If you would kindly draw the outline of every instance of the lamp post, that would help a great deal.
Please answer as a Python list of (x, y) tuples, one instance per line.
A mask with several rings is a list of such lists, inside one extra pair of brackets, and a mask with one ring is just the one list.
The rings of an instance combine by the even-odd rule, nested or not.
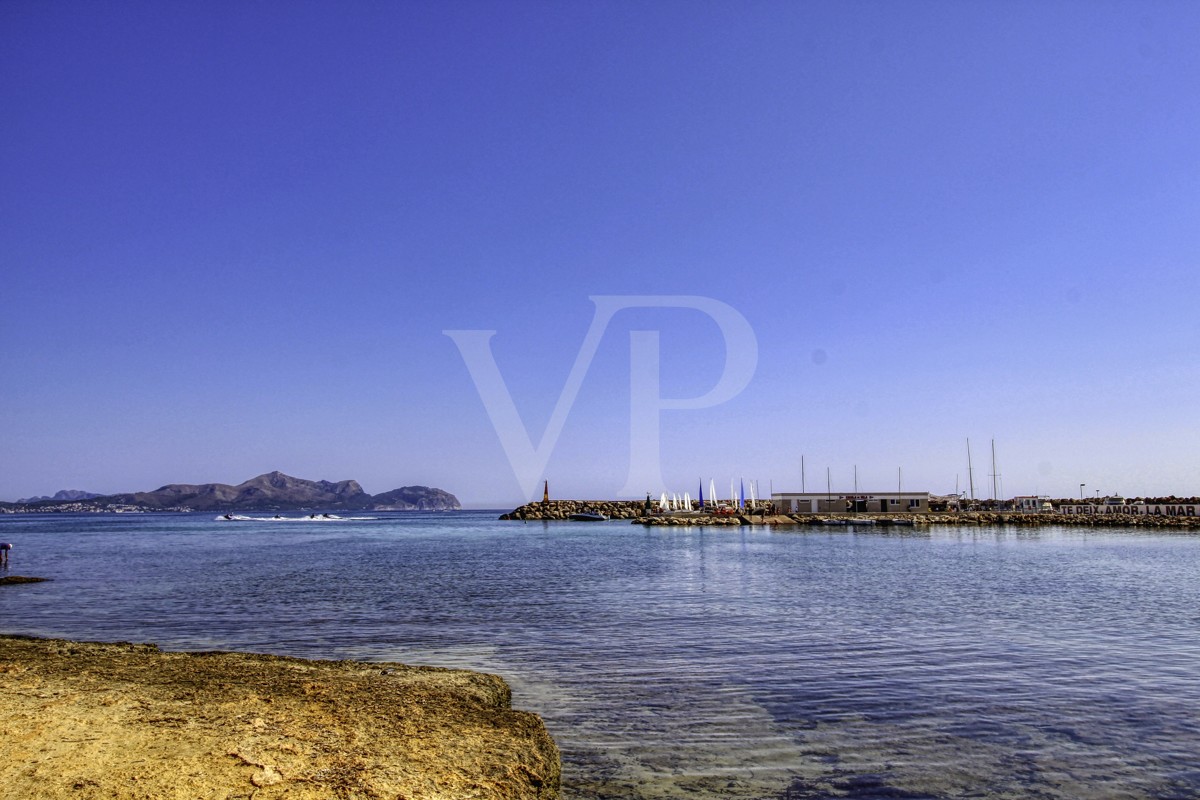
[(1084, 498), (1083, 491), (1086, 484), (1081, 482), (1080, 487), (1080, 496), (1081, 502)]

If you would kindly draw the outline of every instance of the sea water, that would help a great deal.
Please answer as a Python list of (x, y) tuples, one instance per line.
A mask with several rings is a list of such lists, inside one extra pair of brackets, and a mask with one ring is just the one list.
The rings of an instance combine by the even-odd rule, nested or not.
[(541, 714), (563, 752), (564, 798), (1200, 798), (1200, 536), (1124, 530), (981, 528), (878, 529), (645, 527), (623, 523), (500, 523), (494, 513), (394, 514), (358, 521), (216, 521), (212, 515), (11, 516), (0, 519), (0, 539), (15, 543), (7, 573), (51, 577), (52, 582), (0, 587), (0, 632), (91, 640), (155, 642), (165, 649), (253, 651), (315, 658), (387, 660), (498, 672), (514, 687), (514, 706)]

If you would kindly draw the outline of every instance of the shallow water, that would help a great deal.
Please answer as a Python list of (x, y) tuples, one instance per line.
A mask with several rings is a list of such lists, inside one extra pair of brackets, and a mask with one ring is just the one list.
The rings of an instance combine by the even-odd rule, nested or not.
[(331, 523), (218, 522), (205, 515), (0, 517), (0, 539), (15, 542), (9, 573), (52, 577), (54, 581), (0, 589), (0, 631), (97, 640), (154, 641), (165, 649), (234, 649), (321, 658), (357, 658), (471, 668), (502, 674), (514, 688), (514, 706), (540, 713), (563, 750), (565, 798), (1197, 798), (1200, 787), (1200, 536), (1113, 530), (916, 529), (902, 533), (847, 529), (646, 528), (618, 523), (500, 523), (492, 513), (382, 515), (380, 520)]

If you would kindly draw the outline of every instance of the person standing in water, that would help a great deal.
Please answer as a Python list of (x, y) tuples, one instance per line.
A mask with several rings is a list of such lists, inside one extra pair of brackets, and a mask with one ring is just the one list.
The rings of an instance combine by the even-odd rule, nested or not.
[(0, 563), (6, 564), (8, 563), (9, 553), (13, 547), (12, 543), (0, 542)]

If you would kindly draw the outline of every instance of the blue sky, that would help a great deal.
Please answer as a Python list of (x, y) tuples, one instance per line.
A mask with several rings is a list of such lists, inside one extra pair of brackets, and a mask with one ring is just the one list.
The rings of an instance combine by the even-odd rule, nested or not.
[[(697, 480), (757, 479), (761, 488), (798, 489), (801, 454), (812, 486), (830, 469), (835, 488), (892, 486), (901, 467), (906, 488), (948, 492), (967, 484), (965, 439), (973, 441), (978, 496), (990, 496), (989, 441), (994, 437), (1005, 494), (1200, 493), (1200, 357), (1200, 101), (1200, 5), (1188, 2), (628, 3), (0, 3), (0, 286), (0, 499), (74, 488), (110, 493), (176, 482), (237, 482), (273, 468), (311, 479), (357, 478), (370, 493), (417, 483), (444, 487), (471, 506), (508, 507), (523, 500), (514, 472), (448, 329), (493, 329), (495, 359), (536, 444), (593, 318), (592, 295), (704, 295), (733, 306), (753, 327), (759, 348), (755, 377), (737, 397), (713, 408), (661, 414), (661, 489), (694, 492)], [(663, 395), (700, 396), (718, 380), (726, 353), (718, 328), (698, 311), (621, 311), (605, 334), (545, 471), (555, 496), (611, 497), (624, 485), (630, 462), (630, 330), (660, 330)]]

